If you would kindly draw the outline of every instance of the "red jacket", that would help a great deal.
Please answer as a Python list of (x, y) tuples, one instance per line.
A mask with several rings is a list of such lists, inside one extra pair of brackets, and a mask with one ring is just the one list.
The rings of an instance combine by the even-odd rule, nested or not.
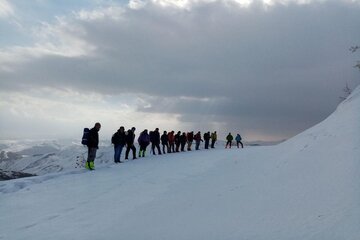
[(169, 144), (174, 143), (175, 139), (175, 137), (173, 133), (171, 132), (169, 132), (168, 135)]

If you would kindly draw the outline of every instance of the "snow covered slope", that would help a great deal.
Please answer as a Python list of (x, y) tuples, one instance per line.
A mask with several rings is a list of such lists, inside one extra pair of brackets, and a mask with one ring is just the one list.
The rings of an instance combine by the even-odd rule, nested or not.
[(185, 239), (230, 240), (248, 239), (285, 240), (291, 239), (336, 240), (340, 239), (359, 240), (360, 236), (360, 88), (357, 88), (349, 98), (339, 106), (337, 110), (323, 122), (287, 141), (279, 145), (270, 147), (254, 147), (242, 149), (227, 149), (205, 150), (151, 157), (128, 162), (118, 165), (104, 164), (95, 171), (75, 170), (49, 174), (37, 177), (0, 182), (0, 239), (164, 239), (181, 240)]

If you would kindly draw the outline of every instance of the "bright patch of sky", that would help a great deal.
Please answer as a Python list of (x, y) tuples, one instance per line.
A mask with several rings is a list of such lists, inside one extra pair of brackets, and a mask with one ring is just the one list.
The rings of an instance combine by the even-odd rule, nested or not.
[(26, 1), (22, 0), (0, 0), (0, 47), (6, 47), (16, 45), (21, 45), (26, 44), (31, 45), (35, 40), (33, 34), (33, 30), (45, 23), (53, 23), (57, 17), (68, 16), (78, 12), (90, 10), (97, 7), (117, 3), (115, 4), (126, 5), (128, 1), (90, 0), (63, 0), (59, 1), (45, 0)]

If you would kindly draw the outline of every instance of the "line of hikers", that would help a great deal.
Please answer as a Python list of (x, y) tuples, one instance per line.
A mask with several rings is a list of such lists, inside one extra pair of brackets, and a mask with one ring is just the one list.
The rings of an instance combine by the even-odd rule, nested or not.
[[(146, 129), (141, 132), (137, 140), (140, 148), (139, 150), (138, 157), (144, 157), (148, 146), (151, 145), (151, 152), (156, 156), (156, 149), (159, 155), (167, 153), (180, 152), (184, 152), (186, 147), (187, 151), (191, 151), (193, 142), (195, 142), (195, 150), (199, 150), (200, 143), (204, 141), (205, 143), (205, 149), (214, 148), (217, 140), (217, 135), (216, 131), (212, 133), (208, 132), (203, 135), (203, 140), (200, 131), (195, 134), (193, 131), (187, 133), (178, 131), (175, 135), (174, 131), (168, 132), (164, 130), (161, 136), (158, 128), (154, 129), (156, 130), (150, 132)], [(120, 156), (123, 149), (125, 145), (127, 146), (125, 155), (125, 159), (128, 159), (129, 153), (132, 149), (133, 159), (136, 159), (136, 149), (134, 145), (135, 137), (135, 127), (125, 132), (125, 127), (121, 126), (116, 133), (113, 134), (111, 141), (114, 146), (115, 151), (114, 158), (114, 163), (120, 163)], [(160, 144), (163, 148), (161, 150)], [(209, 144), (211, 139), (211, 145)]]
[[(140, 157), (145, 157), (147, 147), (151, 144), (151, 150), (154, 156), (156, 155), (155, 151), (156, 149), (159, 155), (167, 153), (184, 152), (187, 146), (187, 151), (191, 151), (193, 142), (195, 142), (195, 150), (199, 150), (200, 143), (204, 141), (204, 149), (214, 148), (217, 140), (217, 133), (216, 131), (212, 133), (208, 132), (204, 133), (203, 139), (199, 130), (195, 135), (193, 131), (187, 133), (178, 131), (175, 135), (174, 131), (169, 132), (165, 131), (160, 137), (159, 127), (149, 133), (147, 129), (141, 132), (137, 140), (140, 147), (138, 155)], [(114, 145), (114, 163), (121, 163), (120, 158), (123, 149), (126, 145), (125, 159), (128, 159), (130, 151), (132, 151), (133, 159), (137, 159), (136, 154), (136, 148), (134, 144), (135, 140), (135, 132), (136, 128), (134, 127), (126, 131), (122, 125), (113, 135), (110, 142)], [(101, 123), (96, 123), (94, 127), (85, 134), (85, 129), (82, 143), (88, 146), (88, 158), (85, 167), (90, 170), (94, 170), (94, 161), (96, 157), (96, 152), (98, 148), (99, 140), (98, 133), (101, 127)], [(233, 140), (233, 137), (230, 132), (227, 138), (227, 143), (225, 148), (230, 147)], [(241, 136), (238, 134), (235, 139), (237, 143), (238, 148), (240, 143), (243, 149), (241, 141)], [(160, 143), (163, 147), (161, 152)]]

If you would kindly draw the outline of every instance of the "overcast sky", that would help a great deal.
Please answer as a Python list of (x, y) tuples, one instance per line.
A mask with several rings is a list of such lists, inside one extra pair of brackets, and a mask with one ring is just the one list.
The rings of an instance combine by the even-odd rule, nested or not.
[(321, 121), (335, 110), (346, 82), (352, 87), (360, 83), (360, 72), (353, 68), (360, 55), (349, 51), (349, 47), (360, 44), (360, 0), (317, 1), (307, 0), (269, 0), (265, 1), (237, 0), (154, 0), (150, 1), (70, 0), (57, 1), (45, 0), (24, 1), (20, 0), (0, 0), (0, 139), (69, 138), (81, 138), (83, 127), (92, 127), (97, 120), (102, 123), (101, 137), (107, 138), (123, 124), (127, 129), (136, 126), (138, 130), (159, 128), (163, 130), (217, 130), (222, 138), (228, 132), (240, 132), (246, 140), (279, 140), (291, 137)]

